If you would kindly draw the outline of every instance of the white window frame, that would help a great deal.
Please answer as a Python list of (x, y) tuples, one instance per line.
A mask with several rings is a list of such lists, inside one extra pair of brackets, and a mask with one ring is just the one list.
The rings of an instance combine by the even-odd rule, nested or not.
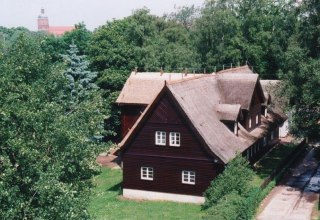
[(195, 171), (191, 171), (183, 170), (182, 173), (182, 183), (185, 184), (195, 185), (196, 178), (196, 174)]
[(142, 180), (146, 180), (153, 181), (154, 173), (153, 168), (151, 167), (141, 167), (141, 178)]
[(267, 117), (268, 111), (266, 106), (264, 113), (265, 117)]
[(155, 134), (155, 144), (158, 145), (165, 146), (166, 144), (166, 132), (162, 131), (156, 131)]
[(180, 147), (181, 143), (181, 136), (180, 132), (170, 132), (169, 137), (169, 145), (171, 146)]
[(237, 135), (238, 135), (238, 123), (239, 122), (235, 121), (234, 126), (234, 134)]

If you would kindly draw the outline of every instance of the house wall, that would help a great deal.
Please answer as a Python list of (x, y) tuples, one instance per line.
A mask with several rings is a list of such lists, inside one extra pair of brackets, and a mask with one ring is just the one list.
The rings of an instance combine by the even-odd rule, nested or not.
[[(155, 107), (153, 112), (146, 121), (135, 137), (127, 147), (123, 155), (123, 188), (152, 191), (201, 196), (208, 187), (210, 183), (223, 169), (223, 165), (219, 164), (213, 162), (213, 158), (206, 150), (197, 139), (188, 125), (185, 119), (176, 108), (172, 100), (165, 94)], [(192, 171), (196, 171), (196, 181), (195, 185), (182, 184), (182, 170)], [(145, 180), (141, 180), (140, 173), (141, 166), (153, 167), (154, 171), (154, 177), (153, 181)], [(180, 132), (180, 138), (181, 142), (180, 147), (169, 146), (169, 132)], [(166, 146), (159, 146), (155, 144), (155, 131), (166, 131)]]
[(121, 136), (123, 139), (128, 132), (133, 126), (144, 110), (145, 110), (146, 106), (147, 105), (125, 105), (121, 107), (121, 119), (120, 117), (121, 123)]
[[(211, 181), (222, 171), (222, 167), (213, 163), (210, 161), (205, 161), (185, 159), (162, 157), (158, 157), (135, 155), (125, 155), (123, 159), (123, 188), (128, 189), (132, 189), (161, 192), (192, 195), (202, 196), (204, 191), (209, 187)], [(194, 171), (196, 175), (195, 185), (183, 184), (182, 181), (182, 170)], [(140, 169), (145, 166), (153, 168), (154, 176), (152, 181), (148, 180), (141, 180), (140, 175)]]

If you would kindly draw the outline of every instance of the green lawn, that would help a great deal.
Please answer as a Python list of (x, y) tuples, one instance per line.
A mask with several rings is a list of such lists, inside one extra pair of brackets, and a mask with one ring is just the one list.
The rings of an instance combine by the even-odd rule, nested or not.
[(135, 219), (139, 220), (156, 219), (185, 219), (189, 220), (196, 219), (201, 219), (201, 208), (199, 205), (179, 203), (167, 202), (138, 201), (126, 200), (121, 197), (121, 189), (120, 185), (122, 180), (122, 170), (113, 170), (106, 168), (102, 168), (102, 173), (95, 178), (94, 181), (96, 185), (89, 208), (89, 211), (92, 216), (97, 219), (115, 219), (119, 220), (126, 219)]

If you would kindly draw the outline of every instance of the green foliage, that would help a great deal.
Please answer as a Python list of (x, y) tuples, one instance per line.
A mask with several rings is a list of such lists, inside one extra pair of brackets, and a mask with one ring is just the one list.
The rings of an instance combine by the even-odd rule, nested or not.
[(124, 19), (125, 20), (115, 20), (104, 25), (97, 29), (94, 33), (92, 37), (90, 45), (88, 49), (88, 54), (90, 59), (91, 65), (94, 69), (98, 71), (102, 71), (108, 68), (122, 69), (125, 68), (128, 70), (133, 69), (137, 64), (135, 60), (134, 51), (133, 46), (128, 43), (126, 30), (129, 26), (128, 22)]
[(116, 105), (115, 102), (128, 76), (128, 72), (126, 71), (107, 70), (102, 72), (97, 82), (98, 86), (102, 89), (102, 95), (104, 99), (104, 109), (106, 112), (107, 118), (105, 118), (105, 130), (106, 140), (110, 140), (115, 141), (118, 136), (119, 136), (120, 132), (120, 111), (119, 106)]
[(68, 68), (64, 73), (64, 74), (68, 80), (68, 91), (67, 91), (70, 95), (71, 100), (73, 105), (77, 105), (80, 101), (88, 100), (90, 94), (92, 94), (92, 90), (97, 90), (97, 85), (93, 81), (97, 78), (97, 73), (89, 71), (88, 68), (89, 63), (85, 60), (85, 56), (83, 54), (82, 56), (78, 55), (78, 50), (76, 45), (72, 43), (69, 50), (67, 50), (68, 55), (62, 55)]
[(159, 71), (161, 67), (166, 70), (170, 71), (178, 68), (184, 68), (189, 66), (193, 67), (197, 67), (198, 58), (195, 50), (193, 49), (190, 34), (183, 26), (175, 21), (167, 20), (149, 14), (149, 10), (145, 9), (135, 11), (133, 15), (121, 20), (114, 20), (101, 27), (94, 32), (89, 49), (89, 55), (93, 69), (100, 71), (107, 69), (123, 70), (130, 71), (137, 67), (141, 70), (155, 71)]
[(86, 54), (89, 42), (90, 42), (92, 34), (86, 27), (86, 25), (82, 22), (75, 25), (75, 29), (69, 32), (67, 32), (62, 36), (62, 40), (66, 46), (65, 47), (66, 49), (69, 45), (74, 44), (77, 46), (79, 55), (83, 55)]
[[(318, 138), (320, 131), (320, 93), (319, 89), (320, 85), (320, 60), (309, 59), (305, 62), (303, 62), (299, 65), (296, 65), (295, 70), (291, 70), (285, 75), (283, 75), (284, 83), (282, 91), (289, 99), (289, 106), (293, 112), (292, 119), (292, 123), (290, 128), (293, 133), (299, 136), (305, 136), (313, 138)], [(295, 53), (297, 51), (291, 51)], [(292, 55), (294, 58), (294, 54)]]
[(239, 219), (238, 217), (239, 215), (244, 202), (242, 197), (236, 192), (232, 191), (223, 197), (219, 199), (217, 204), (208, 208), (204, 217), (202, 218), (207, 220), (211, 219), (228, 220), (232, 220)]
[(214, 3), (209, 1), (202, 12), (202, 16), (197, 20), (195, 33), (197, 34), (197, 46), (198, 50), (201, 55), (201, 60), (204, 67), (213, 69), (213, 66), (219, 66), (222, 70), (222, 65), (226, 64), (230, 65), (232, 63), (235, 65), (242, 61), (241, 56), (242, 45), (244, 40), (241, 33), (241, 24), (233, 7), (234, 6), (227, 6), (221, 1), (214, 1)]
[(212, 181), (210, 187), (206, 191), (204, 195), (206, 199), (202, 208), (207, 209), (217, 204), (220, 199), (221, 199), (231, 192), (237, 193), (241, 196), (245, 196), (249, 192), (250, 188), (250, 182), (253, 178), (254, 172), (250, 168), (248, 163), (245, 158), (240, 155), (239, 154), (236, 158), (229, 162), (222, 174), (219, 175), (216, 179)]
[(41, 42), (27, 36), (20, 35), (0, 61), (0, 166), (0, 219), (85, 219), (89, 218), (86, 208), (91, 185), (91, 177), (99, 171), (94, 160), (100, 149), (99, 142), (93, 141), (91, 138), (102, 134), (101, 124), (103, 117), (99, 111), (102, 105), (102, 101), (98, 93), (92, 93), (89, 98), (84, 100), (76, 105), (73, 111), (69, 111), (68, 103), (72, 100), (70, 96), (66, 101), (65, 92), (67, 81), (62, 72), (61, 66), (53, 66), (45, 53), (41, 50)]
[(252, 180), (254, 179), (255, 175), (249, 166), (247, 160), (240, 155), (239, 155), (229, 163), (223, 173), (219, 175), (216, 179), (212, 181), (211, 185), (205, 193), (206, 200), (203, 206), (205, 210), (204, 219), (227, 219), (225, 220), (234, 219), (252, 219), (261, 201), (271, 189), (261, 190), (260, 185), (254, 186), (252, 184)]
[(320, 34), (319, 30), (320, 20), (320, 14), (319, 1), (317, 0), (304, 0), (299, 8), (298, 13), (300, 23), (299, 28), (299, 37), (301, 40), (302, 47), (307, 48), (310, 56), (313, 58), (320, 58)]
[(178, 24), (182, 24), (186, 29), (190, 30), (193, 26), (196, 20), (199, 16), (199, 8), (197, 8), (193, 5), (189, 7), (187, 6), (181, 6), (183, 7), (176, 9), (178, 10), (168, 15), (165, 15), (166, 18), (172, 20), (176, 21)]

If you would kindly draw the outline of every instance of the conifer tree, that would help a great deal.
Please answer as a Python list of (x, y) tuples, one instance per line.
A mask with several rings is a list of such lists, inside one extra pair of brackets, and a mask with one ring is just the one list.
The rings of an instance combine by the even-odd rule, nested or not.
[(68, 91), (72, 101), (75, 104), (84, 100), (88, 98), (88, 96), (92, 90), (96, 90), (98, 87), (93, 81), (97, 76), (97, 72), (91, 72), (88, 68), (89, 63), (85, 59), (85, 55), (78, 55), (78, 49), (76, 45), (72, 43), (69, 50), (67, 50), (67, 55), (62, 55), (68, 68), (64, 73), (64, 74), (68, 80)]

